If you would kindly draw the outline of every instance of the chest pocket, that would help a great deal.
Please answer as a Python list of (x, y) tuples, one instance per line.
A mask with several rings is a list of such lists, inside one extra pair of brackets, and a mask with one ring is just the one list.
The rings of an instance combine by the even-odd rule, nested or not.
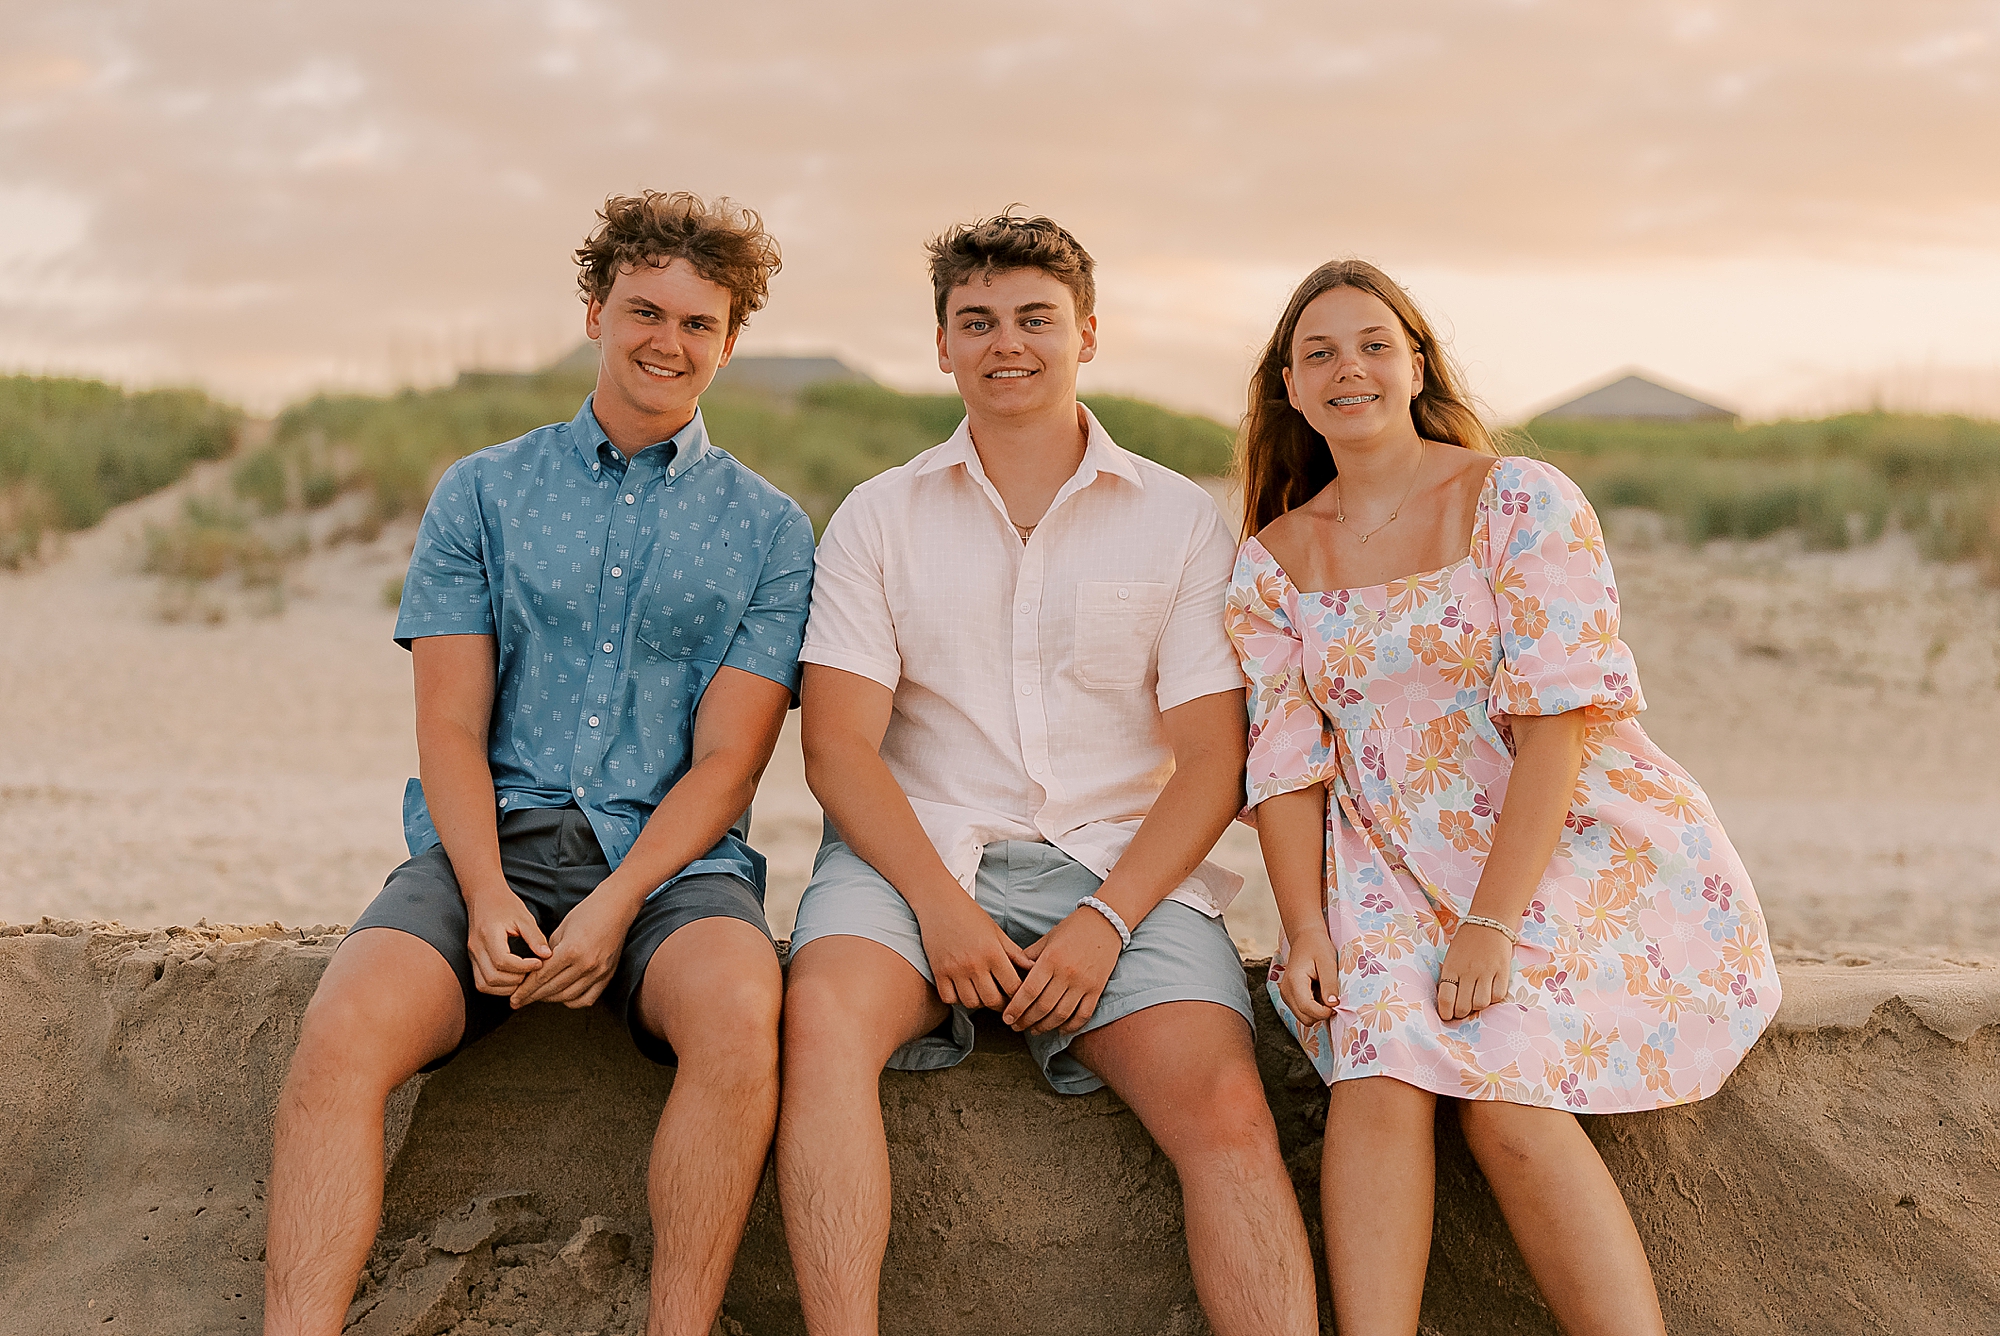
[(1171, 603), (1172, 589), (1167, 583), (1149, 582), (1085, 581), (1077, 586), (1076, 607), (1075, 670), (1078, 681), (1086, 689), (1104, 691), (1131, 690), (1144, 685), (1153, 662), (1157, 643)]

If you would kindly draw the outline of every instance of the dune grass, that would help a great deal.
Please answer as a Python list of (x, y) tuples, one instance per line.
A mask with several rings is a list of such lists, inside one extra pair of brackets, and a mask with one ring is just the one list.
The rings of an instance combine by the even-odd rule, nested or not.
[[(236, 490), (267, 512), (315, 507), (342, 493), (361, 491), (369, 497), (378, 521), (420, 511), (443, 468), (465, 454), (573, 415), (593, 384), (591, 375), (551, 371), (528, 376), (463, 375), (450, 387), (385, 396), (322, 396), (295, 406), (281, 415), (268, 446), (244, 458), (234, 473)], [(874, 385), (830, 383), (809, 387), (791, 404), (755, 392), (715, 390), (702, 399), (711, 439), (797, 499), (820, 528), (853, 486), (947, 438), (962, 417), (962, 404), (954, 395), (908, 395)], [(1212, 420), (1117, 396), (1087, 396), (1085, 401), (1121, 443), (1187, 474), (1227, 472), (1232, 432)]]
[(196, 461), (221, 457), (232, 449), (242, 420), (241, 412), (194, 390), (126, 391), (94, 380), (0, 376), (0, 567), (13, 568), (34, 556), (47, 533), (88, 529), (113, 507), (156, 490), (180, 478)]
[(1541, 455), (1573, 476), (1600, 509), (1622, 506), (1650, 509), (1671, 519), (1691, 543), (1720, 538), (1757, 539), (1782, 530), (1797, 530), (1811, 548), (1838, 548), (1873, 539), (1892, 524), (1913, 536), (1927, 556), (1946, 561), (1979, 561), (1991, 578), (2000, 578), (2000, 423), (1957, 417), (1870, 413), (1756, 424), (1536, 421), (1519, 433), (1513, 447)]

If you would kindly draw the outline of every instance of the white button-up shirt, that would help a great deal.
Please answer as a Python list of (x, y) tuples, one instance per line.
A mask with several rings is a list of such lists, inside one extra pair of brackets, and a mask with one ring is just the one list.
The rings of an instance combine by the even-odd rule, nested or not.
[[(1199, 485), (1118, 447), (1087, 409), (1084, 458), (1026, 542), (1018, 536), (962, 422), (952, 439), (855, 488), (831, 520), (821, 541), (802, 661), (855, 672), (895, 692), (881, 753), (951, 874), (970, 890), (985, 844), (1001, 840), (1047, 841), (1103, 877), (1122, 854), (1175, 768), (1161, 713), (1199, 697), (1245, 689), (1222, 619), (1235, 548), (1213, 501)], [(1206, 861), (1169, 897), (1214, 916), (1243, 884), (1239, 875)]]

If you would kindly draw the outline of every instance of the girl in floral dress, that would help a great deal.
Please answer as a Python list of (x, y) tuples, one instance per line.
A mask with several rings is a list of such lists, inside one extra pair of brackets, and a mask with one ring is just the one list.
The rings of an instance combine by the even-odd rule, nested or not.
[(1347, 260), (1320, 267), (1296, 291), (1254, 374), (1245, 441), (1246, 524), (1227, 613), (1253, 695), (1248, 793), (1286, 933), (1269, 985), (1276, 1008), (1331, 1087), (1322, 1176), (1328, 1262), (1341, 1332), (1416, 1331), (1434, 1204), (1433, 1117), (1438, 1097), (1454, 1098), (1467, 1139), (1552, 1310), (1569, 1333), (1663, 1331), (1647, 1259), (1621, 1195), (1573, 1114), (1642, 1110), (1700, 1099), (1716, 1091), (1776, 1012), (1780, 988), (1751, 884), (1698, 785), (1640, 729), (1641, 694), (1598, 521), (1572, 481), (1533, 458), (1499, 457), (1424, 318), (1402, 290), (1372, 266)]

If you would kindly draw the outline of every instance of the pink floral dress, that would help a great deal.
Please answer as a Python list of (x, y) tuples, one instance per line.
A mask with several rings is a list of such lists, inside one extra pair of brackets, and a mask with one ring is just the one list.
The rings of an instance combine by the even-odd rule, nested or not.
[[(1447, 567), (1371, 588), (1301, 592), (1255, 538), (1242, 544), (1229, 597), (1228, 624), (1252, 687), (1248, 803), (1320, 783), (1329, 788), (1325, 867), (1327, 921), (1338, 958), (1338, 1006), (1331, 1022), (1303, 1026), (1279, 997), (1283, 944), (1268, 983), (1273, 1003), (1327, 1082), (1384, 1074), (1441, 1095), (1602, 1113), (1646, 1109), (1701, 1099), (1717, 1090), (1774, 1015), (1781, 993), (1761, 914), (1745, 871), (1697, 783), (1650, 741), (1635, 717), (1644, 706), (1631, 653), (1620, 638), (1617, 595), (1596, 516), (1575, 485), (1553, 466), (1512, 456), (1492, 468), (1482, 491), (1470, 556)], [(1476, 889), (1512, 767), (1507, 717), (1551, 714), (1586, 710), (1586, 754), (1564, 837), (1522, 921), (1510, 993), (1471, 1018), (1444, 1023), (1434, 1005), (1444, 952)]]

